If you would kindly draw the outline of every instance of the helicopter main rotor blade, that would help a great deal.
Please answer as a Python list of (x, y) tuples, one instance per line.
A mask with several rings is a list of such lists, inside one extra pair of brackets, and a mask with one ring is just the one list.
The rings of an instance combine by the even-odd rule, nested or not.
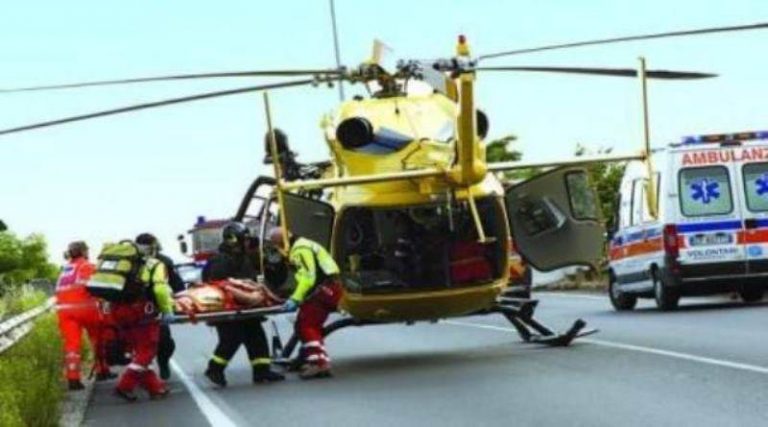
[(124, 79), (108, 80), (37, 86), (6, 89), (0, 89), (0, 93), (9, 93), (35, 91), (69, 89), (100, 86), (131, 84), (164, 81), (220, 78), (265, 77), (300, 76), (306, 75), (327, 76), (342, 74), (342, 71), (338, 69), (311, 69), (306, 70), (272, 70), (225, 72), (170, 75)]
[[(530, 66), (506, 66), (502, 67), (477, 67), (476, 70), (481, 71), (508, 71), (564, 73), (606, 76), (625, 77), (637, 77), (638, 71), (635, 69), (603, 68), (566, 67)], [(718, 74), (682, 71), (658, 70), (650, 70), (646, 71), (646, 78), (663, 79), (699, 79), (716, 77)]]
[(478, 56), (477, 61), (506, 56), (525, 54), (544, 51), (596, 45), (626, 42), (664, 38), (699, 35), (728, 32), (756, 30), (768, 28), (768, 22), (744, 25), (705, 28), (692, 30), (676, 31), (630, 36), (600, 39), (585, 41), (550, 45), (531, 48), (510, 50)]
[(106, 116), (126, 113), (140, 110), (167, 106), (181, 103), (190, 102), (206, 99), (281, 88), (309, 85), (317, 82), (313, 79), (307, 79), (257, 86), (252, 86), (222, 91), (202, 93), (190, 96), (175, 98), (112, 109), (82, 115), (72, 116), (60, 119), (0, 130), (0, 136), (25, 131), (60, 125), (73, 122), (87, 120)]

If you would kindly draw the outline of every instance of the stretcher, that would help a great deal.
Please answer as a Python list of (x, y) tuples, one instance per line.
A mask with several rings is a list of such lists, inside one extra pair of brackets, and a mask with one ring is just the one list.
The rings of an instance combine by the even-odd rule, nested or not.
[(224, 321), (239, 320), (250, 318), (283, 313), (282, 304), (283, 300), (277, 296), (263, 284), (247, 280), (228, 279), (219, 281), (195, 284), (174, 296), (175, 310), (175, 317), (172, 323), (195, 323), (199, 322), (212, 323)]
[(194, 314), (190, 314), (185, 312), (176, 312), (172, 323), (176, 324), (187, 323), (206, 322), (213, 323), (223, 321), (239, 320), (277, 314), (286, 313), (279, 304), (278, 306), (251, 308), (246, 308), (234, 310), (228, 310), (214, 311)]

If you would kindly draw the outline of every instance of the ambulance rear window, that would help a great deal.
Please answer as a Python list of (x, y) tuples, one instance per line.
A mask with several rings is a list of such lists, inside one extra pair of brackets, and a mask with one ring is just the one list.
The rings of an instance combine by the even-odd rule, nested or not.
[(689, 217), (721, 215), (731, 213), (733, 209), (732, 195), (728, 171), (724, 166), (713, 166), (711, 167), (691, 168), (681, 169), (679, 176), (679, 195), (682, 214)]
[(747, 206), (750, 211), (759, 212), (768, 211), (768, 163), (751, 163), (743, 166), (742, 170)]

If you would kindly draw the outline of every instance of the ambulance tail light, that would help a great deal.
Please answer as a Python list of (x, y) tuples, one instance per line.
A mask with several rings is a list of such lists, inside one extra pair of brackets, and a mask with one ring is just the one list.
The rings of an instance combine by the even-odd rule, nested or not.
[(679, 242), (677, 229), (675, 224), (668, 224), (664, 226), (663, 233), (663, 244), (665, 253), (672, 259), (677, 259), (679, 255)]

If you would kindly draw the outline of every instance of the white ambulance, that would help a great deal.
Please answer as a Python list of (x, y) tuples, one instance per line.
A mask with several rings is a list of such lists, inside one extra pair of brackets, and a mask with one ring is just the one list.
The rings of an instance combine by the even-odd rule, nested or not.
[(612, 304), (618, 310), (632, 310), (640, 297), (654, 297), (658, 308), (666, 310), (676, 308), (681, 296), (737, 292), (746, 303), (762, 300), (768, 281), (768, 131), (691, 137), (654, 153), (652, 159), (657, 191), (657, 218), (652, 217), (648, 203), (648, 170), (644, 162), (630, 162), (621, 183), (619, 205), (609, 237), (609, 293)]

